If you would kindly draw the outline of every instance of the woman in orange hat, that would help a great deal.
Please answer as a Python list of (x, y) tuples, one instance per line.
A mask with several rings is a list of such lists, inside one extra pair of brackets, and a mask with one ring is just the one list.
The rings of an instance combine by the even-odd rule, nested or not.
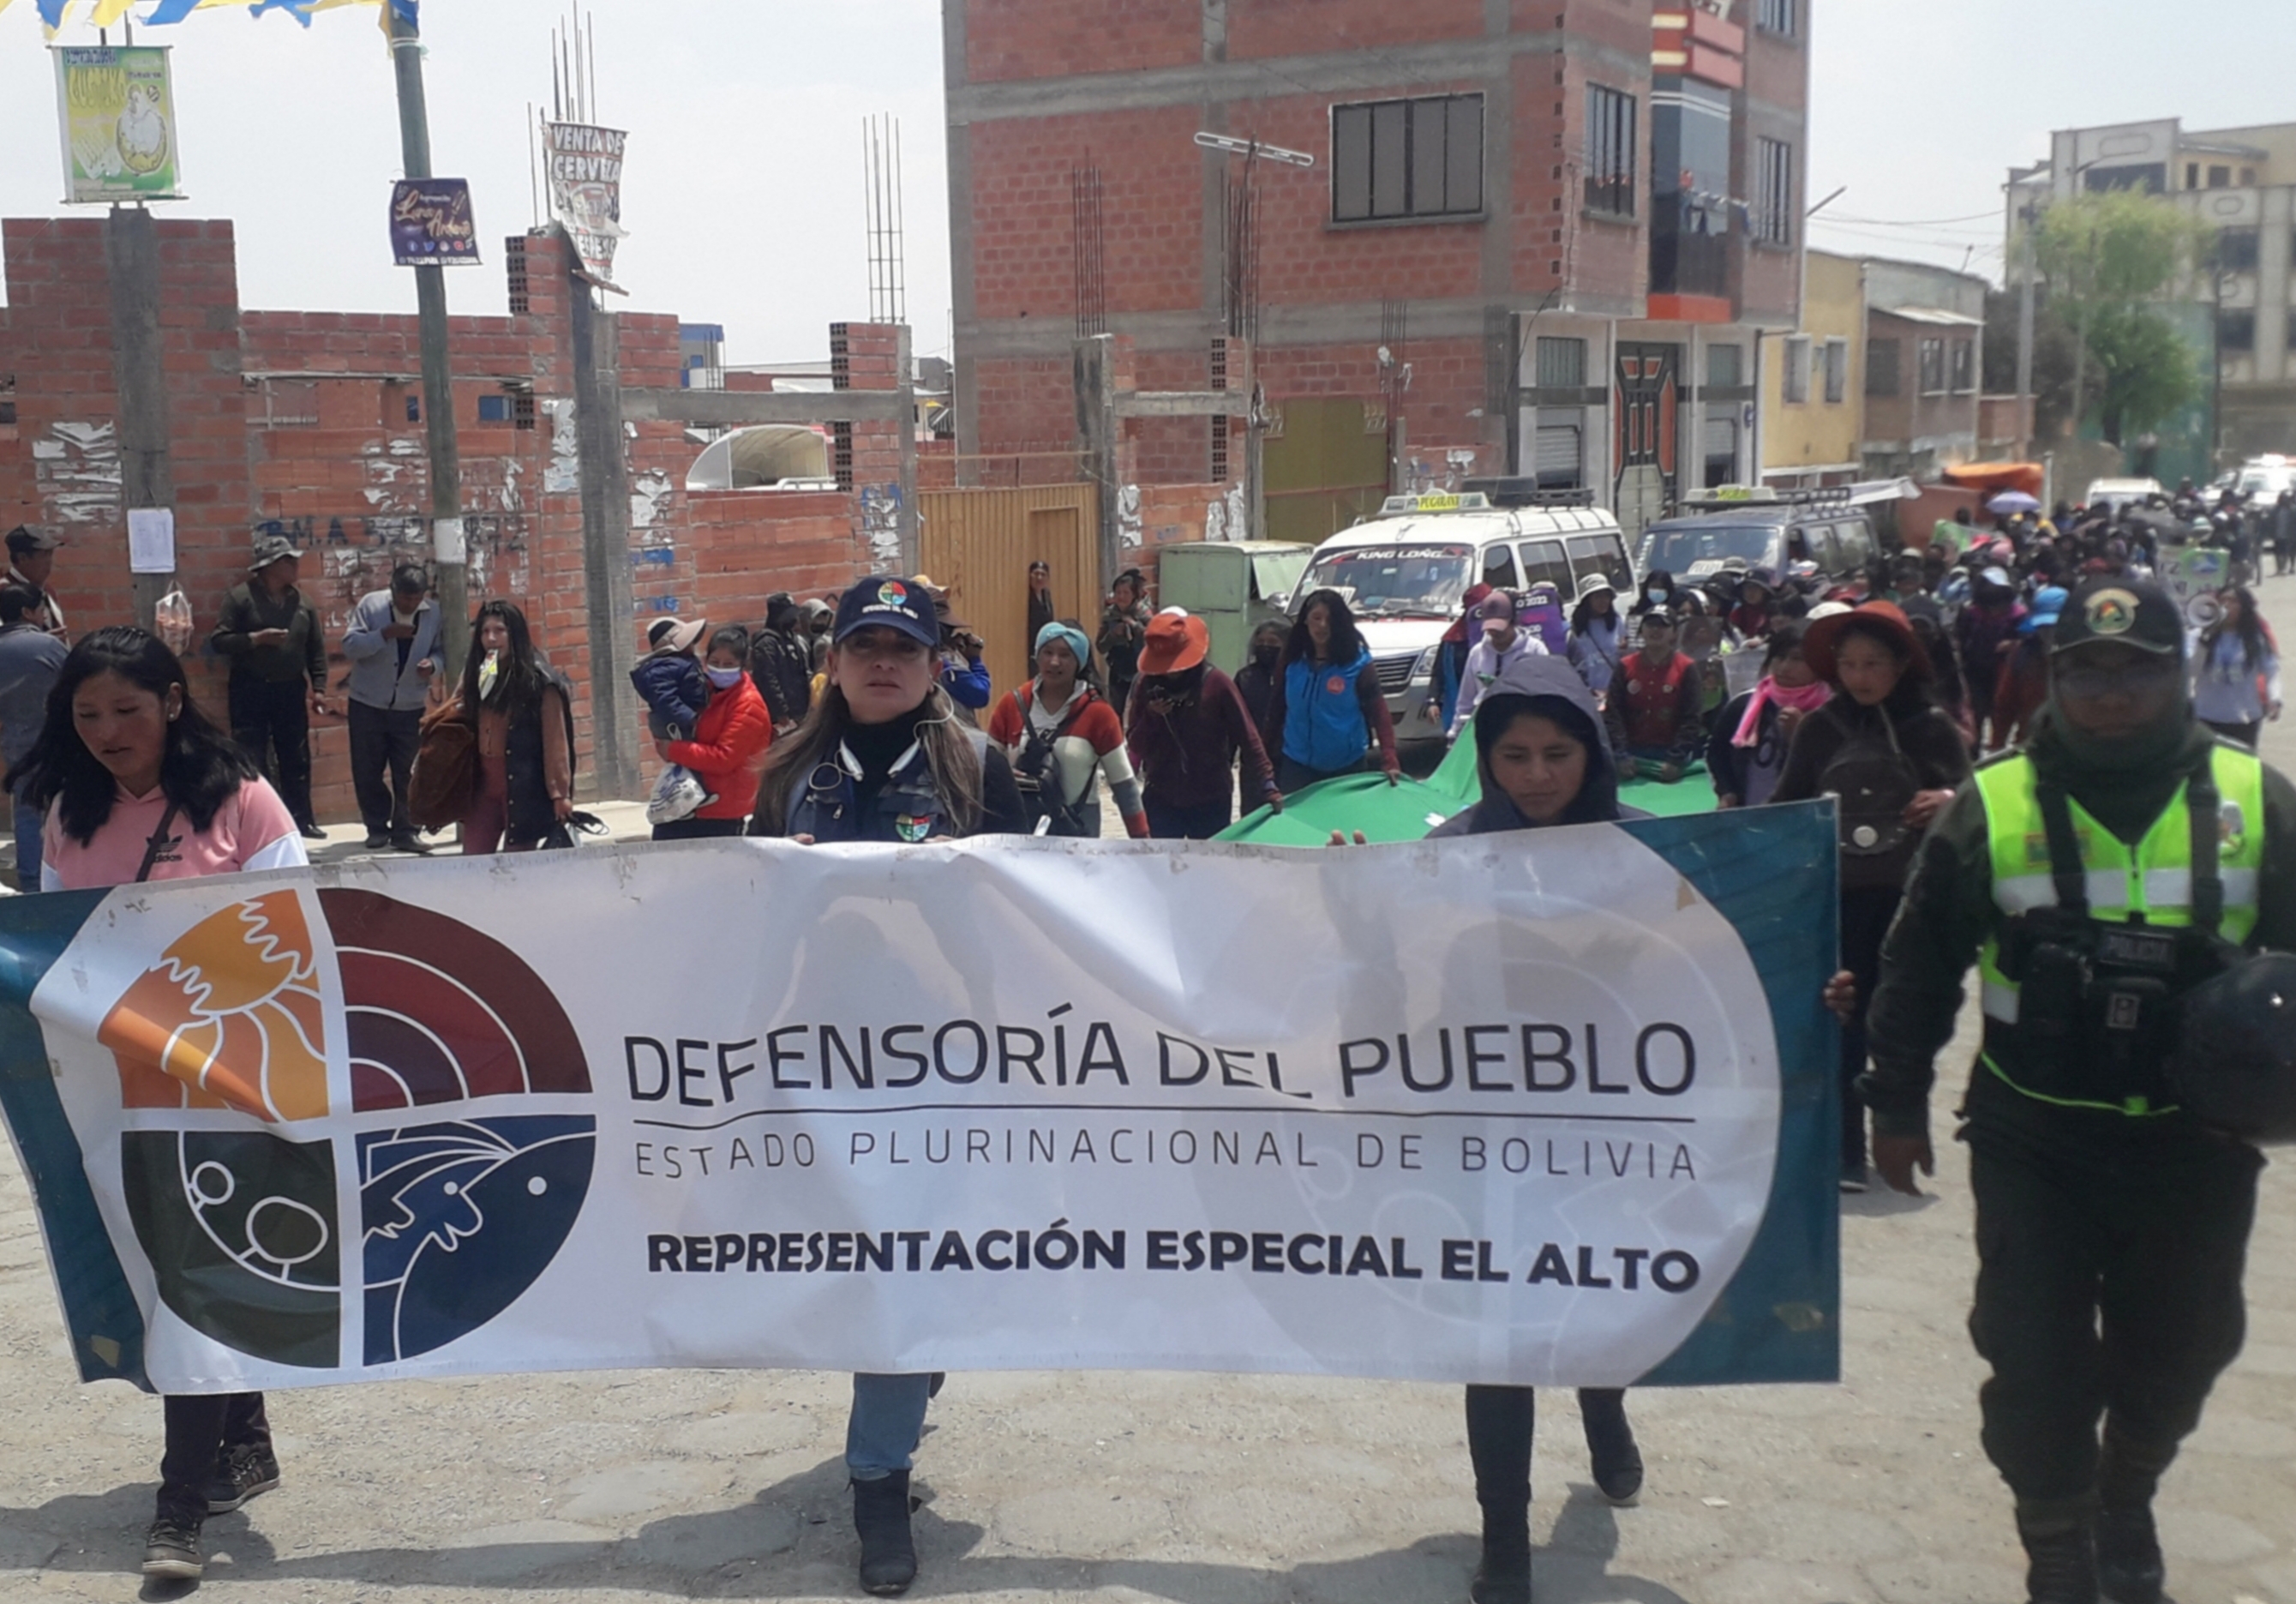
[(1267, 753), (1250, 711), (1234, 681), (1208, 661), (1210, 639), (1208, 624), (1199, 617), (1164, 613), (1148, 624), (1128, 724), (1131, 752), (1142, 777), (1150, 834), (1160, 839), (1210, 839), (1232, 821), (1237, 763), (1243, 764), (1244, 791), (1251, 804), (1282, 805)]
[(1856, 976), (1857, 1005), (1845, 1017), (1841, 1039), (1842, 1139), (1841, 1184), (1844, 1191), (1863, 1192), (1867, 1185), (1866, 1117), (1853, 1083), (1866, 1067), (1866, 1008), (1878, 981), (1882, 942), (1896, 912), (1921, 836), (1971, 772), (1967, 748), (1957, 728), (1932, 702), (1932, 667), (1904, 613), (1890, 602), (1872, 601), (1812, 623), (1804, 637), (1803, 656), (1810, 669), (1834, 688), (1830, 701), (1800, 721), (1772, 802), (1787, 802), (1833, 795), (1839, 804), (1841, 967)]

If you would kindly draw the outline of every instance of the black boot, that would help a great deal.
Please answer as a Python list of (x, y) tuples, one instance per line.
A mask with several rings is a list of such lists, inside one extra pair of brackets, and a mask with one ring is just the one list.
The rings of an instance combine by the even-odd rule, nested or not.
[(918, 1569), (911, 1527), (910, 1472), (901, 1469), (877, 1479), (852, 1481), (855, 1526), (862, 1545), (858, 1580), (865, 1592), (890, 1597), (905, 1592), (914, 1580)]
[(1531, 1494), (1530, 1472), (1536, 1419), (1535, 1394), (1529, 1387), (1470, 1386), (1466, 1390), (1466, 1424), (1477, 1500), (1482, 1513), (1482, 1553), (1469, 1591), (1474, 1604), (1531, 1604), (1531, 1576), (1529, 1512)]
[(2020, 1510), (2017, 1517), (2019, 1534), (2029, 1558), (2028, 1581), (2029, 1604), (2098, 1604), (2100, 1600), (2092, 1512), (2067, 1514), (2052, 1510), (2046, 1514)]
[(2161, 1477), (2174, 1456), (2174, 1450), (2158, 1451), (2128, 1442), (2109, 1419), (2103, 1434), (2100, 1469), (2100, 1509), (2095, 1530), (2100, 1591), (2119, 1604), (2161, 1604), (2166, 1572), (2151, 1509)]
[(1624, 1389), (1580, 1389), (1578, 1397), (1585, 1435), (1590, 1455), (1592, 1475), (1599, 1490), (1613, 1505), (1627, 1506), (1636, 1502), (1644, 1483), (1644, 1468), (1637, 1444), (1624, 1409)]
[(1532, 1604), (1530, 1548), (1527, 1502), (1501, 1508), (1484, 1507), (1481, 1558), (1471, 1583), (1470, 1592), (1473, 1604)]

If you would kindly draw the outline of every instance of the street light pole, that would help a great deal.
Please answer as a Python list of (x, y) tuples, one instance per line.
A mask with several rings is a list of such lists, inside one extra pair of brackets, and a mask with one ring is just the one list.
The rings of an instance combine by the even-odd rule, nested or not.
[[(459, 449), (455, 419), (448, 347), (447, 312), (442, 266), (415, 266), (424, 413), (430, 473), (434, 580), (444, 624), (441, 641), (447, 682), (458, 681), (465, 653), (469, 603), (466, 577), (466, 539), (460, 504)], [(405, 176), (411, 180), (433, 177), (418, 27), (395, 4), (388, 11), (401, 127)]]

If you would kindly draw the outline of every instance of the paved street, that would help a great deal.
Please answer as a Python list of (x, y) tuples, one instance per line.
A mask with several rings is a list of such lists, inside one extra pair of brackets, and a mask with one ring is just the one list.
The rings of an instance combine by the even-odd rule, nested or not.
[[(499, 1378), (274, 1394), (286, 1485), (209, 1527), (211, 1593), (252, 1604), (394, 1600), (615, 1600), (858, 1596), (840, 1454), (846, 1380), (832, 1374), (678, 1372)], [(1185, 1375), (955, 1375), (921, 1456), (922, 1596), (1152, 1598), (1189, 1604), (1453, 1604), (1464, 1599), (1477, 1526), (1456, 1387)], [(1972, 1268), (1964, 1154), (1947, 1146), (1933, 1200), (1853, 1199), (1845, 1222), (1845, 1376), (1840, 1386), (1636, 1394), (1650, 1485), (1640, 1508), (1612, 1511), (1592, 1493), (1570, 1395), (1549, 1394), (1537, 1473), (1538, 1596), (1543, 1604), (2003, 1604), (2022, 1597), (2006, 1497), (1978, 1447), (1977, 1365), (1962, 1327)], [(0, 1461), (0, 1600), (129, 1598), (160, 1446), (158, 1403), (122, 1386), (75, 1383), (25, 1185), (12, 1156), (0, 1157), (0, 1394), (12, 1399)], [(2183, 1604), (2296, 1604), (2296, 1172), (2269, 1171), (2250, 1267), (2251, 1340), (2161, 1498), (2173, 1596)], [(2283, 640), (2296, 640), (2296, 580), (2267, 588)], [(2296, 720), (2268, 728), (2267, 755), (2296, 765)], [(1952, 1057), (1966, 1062), (1973, 1011)]]

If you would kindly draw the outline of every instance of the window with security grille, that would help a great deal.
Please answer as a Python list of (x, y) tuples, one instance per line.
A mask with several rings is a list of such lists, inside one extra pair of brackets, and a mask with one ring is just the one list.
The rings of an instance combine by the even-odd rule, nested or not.
[(1743, 347), (1734, 344), (1716, 344), (1706, 347), (1706, 386), (1710, 389), (1736, 389), (1743, 384)]
[(1636, 213), (1636, 103), (1635, 97), (1601, 86), (1587, 86), (1585, 197), (1589, 210), (1630, 218)]
[(1772, 244), (1787, 245), (1793, 243), (1796, 202), (1793, 145), (1786, 142), (1758, 137), (1756, 144), (1756, 194), (1752, 222), (1755, 239)]
[(1824, 400), (1829, 404), (1841, 404), (1846, 399), (1848, 370), (1848, 344), (1846, 340), (1834, 338), (1826, 340), (1824, 350)]
[(1812, 358), (1812, 342), (1808, 336), (1794, 335), (1786, 338), (1783, 374), (1783, 399), (1789, 404), (1807, 403), (1809, 394)]
[(1924, 338), (1918, 341), (1918, 385), (1920, 392), (1924, 395), (1943, 393), (1946, 389), (1946, 367), (1945, 341), (1940, 338)]
[(1867, 341), (1865, 395), (1875, 398), (1893, 398), (1898, 396), (1902, 390), (1901, 342), (1894, 339), (1874, 339)]
[(1972, 392), (1976, 388), (1974, 344), (1971, 340), (1953, 341), (1950, 351), (1950, 388), (1954, 394), (1964, 394)]
[(1796, 34), (1798, 0), (1759, 0), (1756, 11), (1756, 26), (1759, 31), (1791, 37)]
[(1477, 94), (1336, 105), (1332, 110), (1332, 217), (1337, 222), (1480, 216), (1483, 210), (1483, 97)]
[(1587, 341), (1580, 338), (1540, 336), (1536, 341), (1536, 384), (1539, 390), (1572, 390), (1586, 387)]

